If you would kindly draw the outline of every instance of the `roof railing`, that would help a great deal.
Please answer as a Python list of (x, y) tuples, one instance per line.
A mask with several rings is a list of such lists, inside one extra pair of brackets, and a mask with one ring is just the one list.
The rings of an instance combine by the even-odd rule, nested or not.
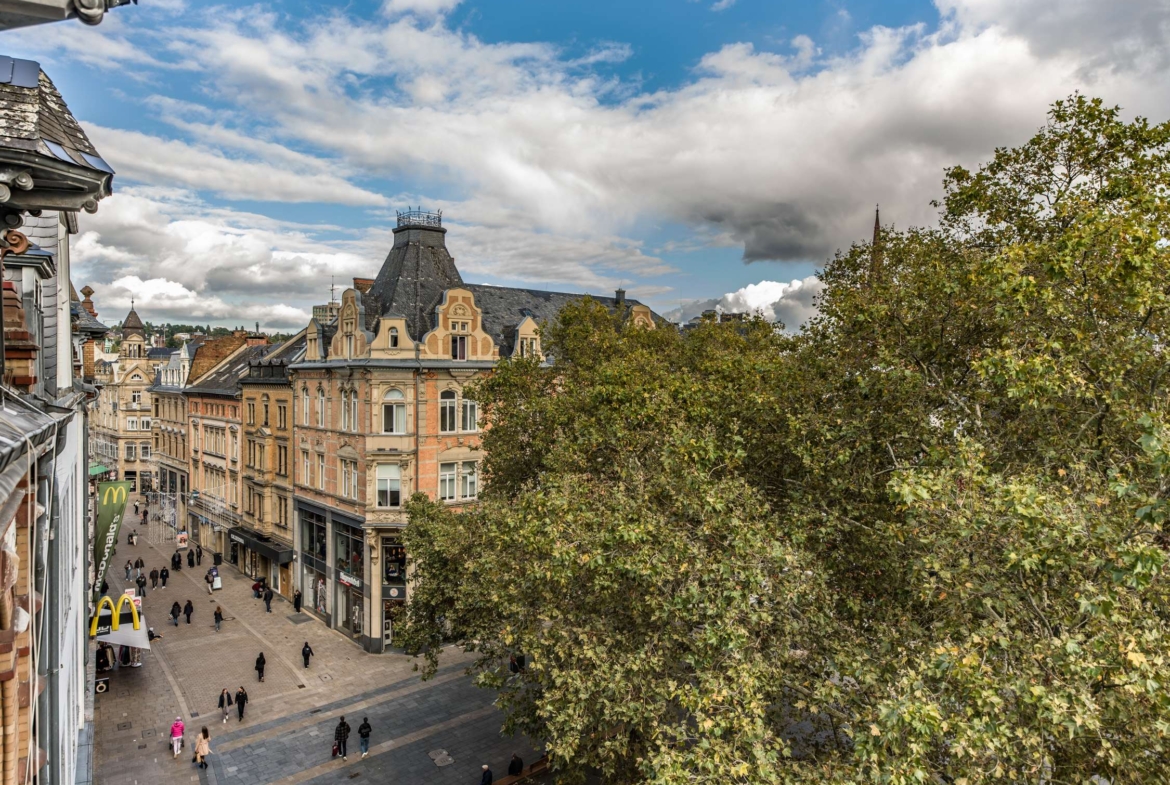
[(396, 211), (397, 215), (397, 227), (419, 226), (437, 228), (441, 228), (442, 210), (432, 211), (425, 211), (420, 207)]

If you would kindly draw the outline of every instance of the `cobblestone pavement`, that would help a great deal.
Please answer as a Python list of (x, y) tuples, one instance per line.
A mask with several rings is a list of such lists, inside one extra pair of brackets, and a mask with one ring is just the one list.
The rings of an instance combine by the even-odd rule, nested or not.
[[(450, 649), (436, 678), (423, 683), (414, 671), (415, 659), (398, 654), (368, 654), (351, 641), (317, 621), (293, 614), (291, 604), (277, 596), (270, 615), (251, 594), (251, 581), (227, 564), (220, 569), (224, 587), (209, 597), (201, 579), (211, 560), (205, 556), (203, 566), (171, 573), (166, 589), (148, 590), (143, 602), (147, 623), (163, 636), (143, 658), (142, 668), (120, 668), (111, 674), (109, 692), (95, 697), (95, 782), (99, 785), (155, 785), (198, 782), (219, 785), (261, 785), (265, 783), (479, 783), (480, 765), (487, 762), (499, 775), (514, 751), (530, 762), (538, 757), (527, 739), (500, 737), (501, 714), (492, 706), (493, 694), (475, 687), (463, 672), (467, 656)], [(111, 597), (122, 592), (125, 561), (143, 557), (148, 571), (168, 565), (173, 548), (151, 546), (143, 535), (136, 547), (127, 545), (123, 534), (109, 578)], [(243, 684), (250, 697), (242, 723), (234, 712), (225, 725), (216, 704), (221, 689), (237, 690)], [(205, 724), (211, 733), (210, 769), (201, 771), (191, 764), (193, 736)], [(342, 714), (352, 728), (347, 761), (331, 758), (333, 729)], [(181, 715), (187, 727), (187, 745), (176, 761), (169, 748), (169, 727)], [(170, 604), (189, 599), (196, 606), (191, 623), (169, 624)], [(368, 759), (361, 760), (356, 729), (366, 715), (374, 728)], [(316, 652), (307, 671), (301, 665), (300, 650), (306, 639)], [(267, 661), (265, 681), (259, 684), (253, 665), (261, 650)], [(219, 634), (214, 629), (212, 614), (218, 603), (227, 617)]]

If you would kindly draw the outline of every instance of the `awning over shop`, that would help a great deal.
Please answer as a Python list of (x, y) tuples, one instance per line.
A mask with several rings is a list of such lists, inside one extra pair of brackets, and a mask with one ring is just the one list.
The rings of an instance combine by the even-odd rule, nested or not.
[(265, 556), (278, 565), (292, 563), (294, 553), (292, 548), (258, 533), (239, 527), (230, 530), (229, 539)]
[(101, 464), (91, 463), (89, 467), (89, 476), (92, 477), (107, 473), (111, 470), (104, 465)]

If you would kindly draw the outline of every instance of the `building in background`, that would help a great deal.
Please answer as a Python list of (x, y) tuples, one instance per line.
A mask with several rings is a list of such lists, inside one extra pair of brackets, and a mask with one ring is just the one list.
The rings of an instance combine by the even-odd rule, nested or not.
[(288, 365), (302, 359), (305, 347), (305, 337), (303, 332), (259, 358), (251, 361), (246, 375), (239, 380), (242, 388), (244, 450), (242, 524), (230, 535), (238, 541), (240, 569), (250, 575), (265, 577), (274, 590), (290, 598), (293, 591), (293, 492), (291, 475), (294, 404), (292, 388), (288, 376)]
[(130, 481), (132, 493), (145, 495), (155, 489), (154, 465), (152, 459), (153, 445), (151, 387), (155, 380), (157, 369), (170, 359), (170, 352), (159, 353), (148, 346), (143, 325), (133, 306), (122, 323), (122, 339), (117, 361), (113, 363), (98, 361), (95, 365), (95, 382), (98, 394), (92, 429), (94, 459), (114, 470), (117, 479)]
[(261, 358), (272, 349), (265, 336), (237, 330), (233, 335), (205, 342), (198, 347), (194, 356), (187, 386), (182, 390), (187, 402), (189, 442), (189, 474), (191, 489), (188, 505), (188, 528), (197, 543), (207, 550), (223, 554), (226, 561), (236, 565), (240, 564), (242, 538), (231, 539), (231, 532), (241, 525), (242, 471), (242, 397), (240, 379), (247, 374), (250, 362)]
[(154, 383), (149, 389), (152, 406), (152, 451), (153, 473), (157, 480), (157, 490), (152, 497), (151, 509), (157, 513), (162, 521), (176, 531), (185, 527), (187, 522), (187, 504), (189, 489), (189, 451), (187, 401), (183, 393), (191, 367), (191, 358), (200, 342), (191, 342), (170, 353), (166, 361), (158, 366)]
[[(465, 284), (447, 249), (440, 214), (412, 211), (399, 214), (393, 246), (376, 279), (356, 279), (337, 304), (315, 308), (307, 329), (305, 358), (289, 368), (296, 403), (293, 448), (298, 581), (308, 607), (328, 624), (359, 641), (370, 652), (392, 647), (394, 609), (408, 599), (407, 560), (401, 534), (408, 521), (402, 504), (418, 490), (455, 507), (475, 501), (480, 487), (480, 428), (478, 404), (463, 394), (465, 385), (506, 357), (541, 356), (539, 326), (582, 295)], [(639, 325), (653, 329), (659, 320), (645, 305), (626, 298), (620, 289), (613, 298), (593, 298)]]

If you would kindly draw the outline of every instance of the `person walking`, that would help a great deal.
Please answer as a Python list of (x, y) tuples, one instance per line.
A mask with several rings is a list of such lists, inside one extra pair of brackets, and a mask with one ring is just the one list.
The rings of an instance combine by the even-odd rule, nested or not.
[(175, 626), (177, 627), (179, 623), (179, 618), (182, 613), (182, 609), (178, 601), (175, 601), (171, 607), (170, 615)]
[(180, 553), (177, 549), (176, 551), (172, 556), (171, 563), (172, 561), (172, 568), (176, 571), (181, 571), (182, 562)]
[(258, 680), (263, 683), (264, 680), (264, 672), (266, 664), (266, 660), (262, 651), (257, 658), (254, 667), (258, 674)]
[(145, 574), (139, 574), (135, 582), (138, 587), (140, 596), (145, 596), (146, 591), (147, 579)]
[(295, 589), (293, 594), (294, 612), (299, 614), (301, 611), (303, 595), (299, 589)]
[(201, 566), (201, 562), (203, 553), (201, 545), (197, 545), (196, 550), (196, 564)]
[(151, 589), (153, 590), (158, 588), (159, 573), (158, 569), (152, 569), (149, 575), (151, 583)]
[(314, 652), (310, 646), (308, 641), (305, 641), (302, 651), (302, 656), (304, 663), (304, 668), (308, 670), (310, 657), (314, 656)]
[(372, 730), (368, 717), (363, 717), (363, 721), (358, 729), (359, 740), (359, 744), (361, 752), (361, 756), (363, 759), (368, 756), (369, 745), (369, 741)]
[(219, 633), (221, 625), (223, 621), (223, 612), (221, 607), (217, 605), (214, 613), (214, 617), (215, 629)]
[(174, 757), (177, 758), (182, 746), (185, 727), (181, 717), (177, 717), (171, 728), (171, 743)]
[(159, 576), (161, 584), (161, 588), (164, 589), (166, 588), (166, 583), (169, 577), (169, 570), (165, 566), (159, 571)]
[(134, 566), (136, 570), (136, 577), (141, 577), (143, 573), (145, 566), (145, 562), (140, 556), (135, 562)]
[(199, 767), (204, 769), (209, 768), (205, 757), (210, 753), (209, 734), (208, 728), (204, 726), (201, 731), (196, 740), (195, 747), (195, 758)]
[(133, 564), (128, 558), (128, 560), (125, 566), (125, 580), (127, 581), (131, 580), (131, 574), (133, 570)]
[(274, 593), (270, 587), (266, 587), (264, 591), (263, 597), (266, 608), (266, 613), (271, 613), (271, 603), (274, 597)]
[(140, 514), (140, 502), (135, 500), (134, 505), (134, 513), (136, 517)]
[(344, 716), (341, 716), (335, 730), (335, 744), (338, 751), (343, 760), (347, 760), (347, 740), (350, 733), (350, 727), (345, 721)]
[(186, 623), (189, 625), (191, 622), (191, 617), (194, 611), (194, 607), (192, 602), (188, 599), (184, 607), (183, 612), (186, 617)]
[(142, 524), (145, 528), (147, 526), (147, 522), (148, 514), (146, 509), (143, 510), (141, 514)]
[(209, 595), (213, 594), (213, 585), (214, 581), (210, 572), (206, 573), (204, 578), (207, 588)]
[(230, 708), (233, 704), (233, 700), (230, 691), (226, 688), (224, 688), (219, 697), (218, 705), (221, 710), (223, 723), (227, 722), (230, 712)]
[(482, 768), (481, 785), (492, 785), (493, 781), (493, 775), (488, 765), (483, 763)]
[(194, 552), (188, 549), (187, 558), (188, 568), (195, 568), (195, 561)]
[(238, 721), (242, 722), (245, 712), (245, 707), (250, 698), (242, 684), (235, 695), (236, 704), (238, 716)]
[(507, 771), (508, 775), (512, 776), (516, 776), (521, 774), (523, 770), (523, 761), (518, 755), (514, 753), (510, 761)]

